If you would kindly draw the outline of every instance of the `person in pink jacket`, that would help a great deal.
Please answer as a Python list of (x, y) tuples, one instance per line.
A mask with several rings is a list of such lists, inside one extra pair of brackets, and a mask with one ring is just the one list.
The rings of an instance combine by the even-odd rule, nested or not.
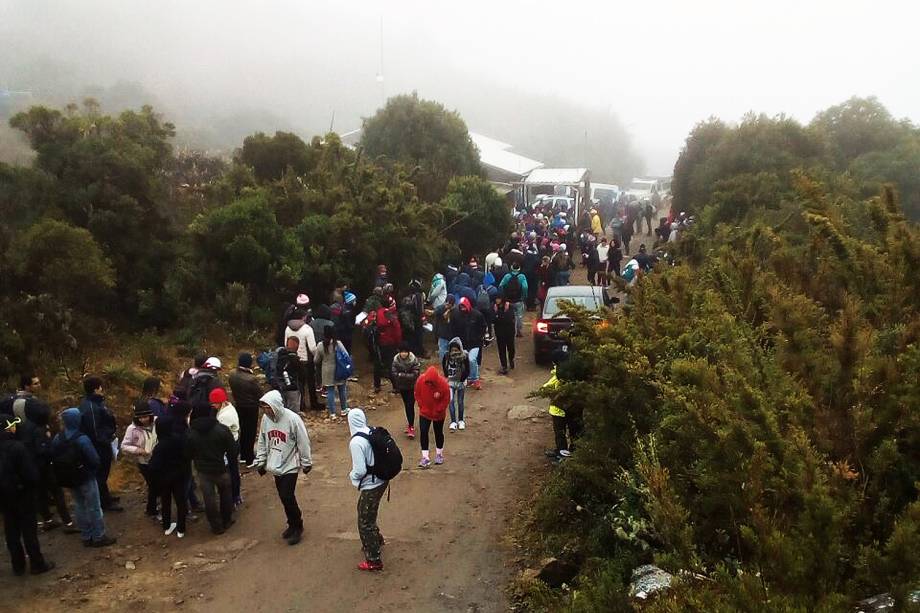
[(153, 412), (145, 398), (135, 403), (133, 421), (127, 428), (121, 444), (121, 452), (129, 456), (136, 461), (138, 468), (145, 480), (147, 487), (146, 515), (153, 518), (157, 518), (157, 489), (154, 485), (151, 473), (148, 465), (157, 439), (153, 428), (154, 422)]

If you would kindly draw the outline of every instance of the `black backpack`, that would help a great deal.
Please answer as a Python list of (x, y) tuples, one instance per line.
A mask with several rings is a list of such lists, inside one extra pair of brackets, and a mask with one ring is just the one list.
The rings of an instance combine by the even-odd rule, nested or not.
[(209, 373), (199, 375), (191, 383), (188, 399), (189, 404), (193, 407), (200, 406), (210, 406), (209, 396), (211, 388), (211, 384), (216, 378)]
[(372, 427), (369, 434), (359, 432), (354, 435), (364, 438), (370, 442), (374, 458), (374, 464), (367, 467), (367, 475), (388, 481), (396, 477), (402, 469), (403, 458), (397, 444), (389, 432), (384, 427)]
[(77, 487), (87, 480), (89, 476), (89, 471), (86, 466), (83, 454), (77, 442), (78, 435), (72, 438), (67, 438), (61, 435), (60, 443), (52, 447), (52, 465), (58, 484), (64, 487)]
[(522, 292), (522, 288), (519, 277), (519, 273), (510, 273), (511, 277), (503, 289), (505, 299), (510, 302), (518, 302), (521, 300)]

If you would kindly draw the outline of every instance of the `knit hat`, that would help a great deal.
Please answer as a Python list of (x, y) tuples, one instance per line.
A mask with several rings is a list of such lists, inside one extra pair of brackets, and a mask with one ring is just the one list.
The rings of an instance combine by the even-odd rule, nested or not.
[(251, 368), (253, 364), (253, 357), (250, 353), (246, 352), (241, 352), (238, 357), (238, 366), (245, 368)]
[(226, 391), (222, 388), (218, 387), (209, 392), (209, 402), (213, 404), (220, 404), (224, 402), (227, 402), (228, 398)]
[(354, 293), (346, 291), (343, 296), (345, 304), (355, 304), (357, 299), (356, 295)]
[(309, 305), (310, 301), (309, 297), (305, 294), (301, 293), (296, 296), (295, 302), (297, 306), (304, 306)]
[(153, 413), (149, 406), (148, 401), (144, 398), (137, 400), (134, 405), (134, 419), (153, 415)]

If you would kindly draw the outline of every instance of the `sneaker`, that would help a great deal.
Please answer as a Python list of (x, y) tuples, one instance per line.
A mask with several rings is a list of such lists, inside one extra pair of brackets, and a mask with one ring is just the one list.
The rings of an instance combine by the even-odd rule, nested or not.
[(185, 534), (184, 532), (178, 531), (176, 532), (177, 538), (181, 539), (184, 538)]
[(66, 534), (76, 534), (81, 532), (79, 528), (75, 525), (73, 521), (66, 523), (63, 527), (63, 532)]
[(287, 540), (293, 534), (294, 530), (293, 528), (289, 526), (282, 534), (281, 537), (283, 540)]
[(508, 373), (508, 369), (506, 368), (501, 368), (498, 372), (498, 374), (503, 375), (507, 375)]
[(415, 430), (413, 426), (409, 426), (407, 429), (406, 433), (409, 439), (414, 439), (415, 437)]
[(49, 531), (57, 528), (61, 526), (61, 523), (54, 519), (50, 519), (50, 520), (39, 522), (38, 526), (41, 530), (45, 531)]
[(339, 415), (345, 417), (343, 416), (347, 416), (348, 412), (348, 410), (346, 407), (345, 409), (341, 409)]
[(480, 380), (475, 380), (471, 385), (471, 387), (475, 390), (479, 391), (482, 389)]
[(239, 459), (239, 463), (242, 465), (247, 465), (247, 461), (243, 459)]
[(113, 545), (117, 542), (117, 538), (112, 537), (105, 535), (97, 540), (93, 540), (89, 546), (95, 548), (100, 548), (109, 546)]
[(570, 457), (572, 453), (568, 450), (562, 449), (563, 450), (559, 450), (559, 455), (563, 457)]
[(290, 535), (286, 540), (287, 544), (291, 546), (295, 545), (301, 542), (302, 538), (303, 530), (302, 528), (297, 528), (292, 531)]
[(465, 422), (464, 420), (460, 420), (458, 424), (459, 431), (460, 430), (465, 430), (466, 426), (465, 427)]
[(164, 535), (167, 536), (171, 535), (176, 529), (178, 524), (174, 522), (170, 524), (170, 526), (165, 530), (164, 531)]
[(30, 571), (32, 575), (37, 575), (45, 573), (55, 568), (56, 564), (54, 562), (46, 560), (43, 566), (37, 567), (32, 567)]
[(379, 561), (375, 562), (365, 560), (358, 565), (358, 570), (367, 571), (382, 571), (383, 567), (382, 562)]
[(437, 453), (434, 462), (435, 465), (441, 465), (444, 463), (444, 459), (443, 454), (439, 453)]
[(337, 422), (338, 420), (338, 415), (337, 415), (334, 413), (330, 415), (330, 418), (332, 422)]
[(423, 457), (420, 461), (418, 465), (420, 468), (425, 469), (429, 468), (431, 464), (431, 460), (429, 458), (425, 458)]
[(458, 424), (457, 423), (452, 421), (449, 426), (449, 430), (452, 431), (456, 431), (458, 426)]

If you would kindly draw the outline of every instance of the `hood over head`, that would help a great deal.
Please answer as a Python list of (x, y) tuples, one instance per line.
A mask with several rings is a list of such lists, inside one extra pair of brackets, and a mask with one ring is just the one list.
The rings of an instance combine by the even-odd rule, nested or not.
[(219, 423), (216, 417), (212, 416), (206, 416), (204, 417), (199, 417), (191, 421), (190, 428), (203, 435), (209, 432)]
[(61, 415), (62, 423), (64, 427), (64, 432), (65, 436), (70, 437), (79, 432), (81, 417), (79, 409), (75, 408), (68, 408)]
[(471, 281), (469, 274), (465, 273), (459, 273), (455, 281), (455, 288), (464, 287), (470, 287)]
[(469, 312), (473, 309), (469, 299), (465, 297), (462, 297), (459, 303), (459, 309), (465, 312)]
[(273, 421), (276, 421), (284, 408), (283, 400), (281, 394), (278, 390), (272, 390), (264, 394), (260, 399), (260, 403), (265, 403), (272, 409), (273, 417)]
[(301, 319), (292, 319), (287, 322), (287, 326), (292, 330), (296, 332), (302, 328), (305, 324), (305, 320)]
[(458, 348), (462, 351), (464, 349), (463, 346), (461, 339), (459, 337), (455, 337), (449, 342), (448, 349), (455, 347)]
[(353, 436), (358, 433), (368, 433), (370, 430), (367, 424), (367, 419), (363, 410), (359, 408), (353, 408), (348, 411), (347, 417), (350, 433)]

